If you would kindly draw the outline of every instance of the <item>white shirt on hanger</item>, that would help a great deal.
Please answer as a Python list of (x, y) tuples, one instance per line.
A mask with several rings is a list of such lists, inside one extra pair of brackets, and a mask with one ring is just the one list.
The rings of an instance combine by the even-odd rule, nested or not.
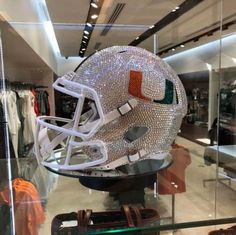
[(22, 109), (22, 113), (25, 119), (24, 120), (24, 129), (23, 134), (24, 138), (24, 142), (26, 145), (34, 142), (34, 136), (36, 125), (36, 115), (34, 109), (34, 101), (35, 97), (34, 96), (30, 90), (23, 90), (18, 92), (19, 96), (24, 100)]

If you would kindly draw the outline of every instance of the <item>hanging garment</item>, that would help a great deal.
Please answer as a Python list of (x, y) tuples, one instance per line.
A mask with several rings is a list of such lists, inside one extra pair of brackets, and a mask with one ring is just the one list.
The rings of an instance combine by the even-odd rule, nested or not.
[(19, 120), (21, 124), (19, 129), (18, 136), (18, 157), (24, 157), (25, 150), (24, 145), (24, 139), (23, 135), (24, 127), (24, 117), (22, 113), (22, 109), (24, 100), (20, 97), (18, 93), (16, 91), (16, 104)]
[[(7, 141), (5, 137), (5, 133), (4, 128), (6, 128), (5, 123), (4, 111), (3, 109), (2, 102), (0, 102), (0, 159), (5, 159), (6, 157), (6, 142), (4, 141)], [(11, 139), (11, 138), (9, 140), (9, 148), (10, 156), (11, 158), (15, 158), (15, 155), (13, 145)], [(6, 130), (9, 134), (9, 128)], [(10, 136), (10, 133), (9, 136), (10, 137), (12, 136)]]
[(36, 116), (39, 116), (40, 115), (39, 111), (39, 107), (37, 98), (38, 92), (36, 90), (32, 90), (32, 93), (34, 97), (34, 109)]
[[(13, 195), (14, 199), (14, 213), (15, 219), (16, 235), (38, 235), (38, 228), (40, 224), (44, 223), (45, 217), (41, 203), (39, 199), (38, 193), (36, 189), (33, 184), (29, 182), (19, 178), (12, 180)], [(7, 186), (4, 191), (0, 193), (0, 203), (5, 204), (10, 206), (9, 190), (9, 186)]]
[(173, 162), (171, 166), (167, 168), (160, 171), (158, 177), (158, 193), (163, 195), (168, 194), (172, 194), (185, 192), (186, 191), (185, 178), (185, 170), (187, 166), (191, 163), (191, 159), (190, 154), (188, 149), (183, 147), (183, 146), (175, 144), (172, 147), (171, 153), (173, 158)]
[(44, 90), (39, 90), (41, 91), (37, 91), (37, 97), (38, 107), (40, 115), (50, 115), (50, 107), (48, 97), (49, 96), (48, 92)]
[(19, 131), (21, 124), (19, 119), (18, 114), (16, 103), (16, 93), (12, 91), (7, 91), (7, 103), (8, 115), (8, 119), (9, 129), (11, 137), (14, 150), (15, 156), (18, 157), (18, 137)]
[(34, 111), (34, 96), (30, 90), (23, 90), (18, 92), (19, 96), (25, 101), (23, 101), (22, 110), (22, 114), (24, 118), (24, 129), (23, 133), (24, 139), (24, 144), (26, 145), (30, 144), (34, 142), (34, 135), (36, 126), (35, 121), (36, 123), (36, 115)]
[[(10, 156), (13, 157), (18, 157), (18, 135), (21, 124), (19, 119), (18, 114), (16, 103), (16, 93), (12, 91), (6, 91), (5, 95), (6, 95), (7, 104), (8, 126), (12, 144), (13, 146), (14, 152), (14, 156)], [(3, 104), (3, 93), (0, 93), (1, 104), (2, 102)]]
[(10, 217), (10, 210), (9, 206), (5, 205), (0, 205), (0, 235), (11, 235), (10, 222), (11, 224)]

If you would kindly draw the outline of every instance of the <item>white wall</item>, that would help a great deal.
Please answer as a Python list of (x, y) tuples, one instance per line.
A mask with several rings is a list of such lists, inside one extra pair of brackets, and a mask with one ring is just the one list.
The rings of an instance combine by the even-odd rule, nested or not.
[(85, 58), (77, 57), (70, 57), (67, 59), (60, 57), (62, 58), (59, 58), (58, 62), (58, 66), (57, 75), (60, 76), (61, 76), (70, 71), (74, 71), (77, 67)]
[(46, 89), (49, 94), (50, 112), (51, 116), (52, 115), (56, 114), (55, 113), (54, 91), (52, 87), (53, 79), (53, 71), (52, 71), (48, 69), (28, 68), (17, 65), (5, 60), (4, 66), (5, 72), (5, 78), (9, 80), (10, 81), (16, 81), (28, 83), (31, 83), (39, 85), (46, 86), (45, 91)]
[(59, 54), (53, 46), (56, 46), (49, 39), (50, 34), (46, 30), (44, 22), (48, 20), (43, 13), (42, 7), (44, 9), (43, 0), (0, 0), (0, 7), (1, 5), (0, 13), (11, 25), (16, 31), (30, 46), (40, 57), (56, 74), (61, 75), (69, 71), (74, 70), (83, 59), (79, 57), (71, 57), (66, 59)]
[(46, 31), (43, 23), (45, 19), (43, 15), (40, 15), (39, 10), (41, 6), (41, 0), (0, 0), (0, 13), (12, 26), (17, 32), (31, 47), (52, 70), (56, 72), (57, 70), (57, 56), (52, 47), (49, 40), (48, 35)]

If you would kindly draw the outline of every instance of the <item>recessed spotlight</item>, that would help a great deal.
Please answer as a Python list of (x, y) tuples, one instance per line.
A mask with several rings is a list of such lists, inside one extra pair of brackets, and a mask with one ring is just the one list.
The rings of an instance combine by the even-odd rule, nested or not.
[(86, 41), (81, 41), (84, 43), (86, 43)]
[(138, 38), (140, 37), (136, 37), (136, 40), (140, 39)]
[(236, 64), (236, 58), (232, 57), (233, 62)]
[(173, 9), (172, 12), (175, 12), (176, 10), (177, 9)]
[(175, 51), (177, 49), (173, 48), (172, 47), (172, 51)]
[(155, 27), (156, 26), (152, 25), (149, 27), (150, 29)]
[(83, 37), (86, 39), (88, 39), (88, 37), (84, 35)]
[(92, 7), (97, 8), (98, 8), (98, 5), (96, 3), (92, 2), (91, 5)]
[(174, 8), (176, 9), (177, 10), (181, 7), (178, 6)]
[(87, 26), (92, 27), (92, 24), (90, 23), (86, 23)]
[(183, 44), (181, 44), (180, 47), (182, 47), (182, 48), (186, 46)]
[(82, 51), (87, 50), (84, 48), (82, 48)]
[(89, 33), (89, 32), (85, 30), (84, 33), (88, 35)]
[(93, 14), (91, 17), (91, 19), (96, 19), (98, 16), (99, 15)]
[(211, 31), (207, 33), (207, 36), (212, 36), (213, 34), (213, 32)]

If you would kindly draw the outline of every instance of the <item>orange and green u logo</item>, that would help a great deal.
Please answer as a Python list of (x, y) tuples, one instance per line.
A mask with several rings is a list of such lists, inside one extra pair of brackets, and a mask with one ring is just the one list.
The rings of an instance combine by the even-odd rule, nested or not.
[(163, 99), (161, 100), (152, 100), (152, 99), (147, 97), (142, 94), (142, 73), (143, 72), (139, 71), (130, 70), (130, 78), (128, 92), (132, 95), (139, 98), (144, 100), (151, 101), (161, 104), (173, 104), (174, 94), (174, 85), (172, 81), (166, 79), (165, 89), (165, 95)]

